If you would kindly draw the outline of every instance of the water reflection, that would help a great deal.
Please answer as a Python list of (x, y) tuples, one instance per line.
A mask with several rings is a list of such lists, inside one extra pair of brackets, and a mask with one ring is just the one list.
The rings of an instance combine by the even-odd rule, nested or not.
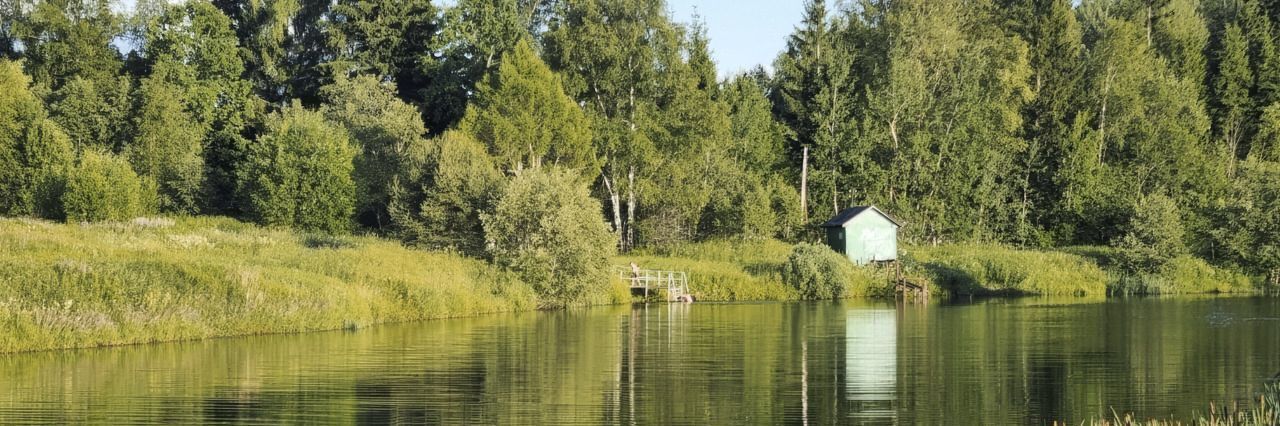
[(883, 420), (890, 421), (896, 418), (895, 402), (897, 398), (897, 339), (898, 335), (897, 318), (899, 311), (885, 308), (848, 309), (846, 316), (845, 334), (847, 351), (846, 360), (846, 399), (853, 402), (850, 417), (861, 420)]
[(1119, 409), (1151, 417), (1188, 417), (1211, 401), (1243, 401), (1280, 368), (1280, 303), (1275, 299), (1179, 299), (1110, 301), (998, 300), (951, 306), (898, 306), (873, 302), (658, 305), (507, 315), (372, 328), (360, 331), (215, 340), (200, 342), (0, 356), (0, 423), (174, 423), (265, 424), (269, 423), (626, 424), (937, 424), (1044, 424), (1056, 420), (1075, 423)]

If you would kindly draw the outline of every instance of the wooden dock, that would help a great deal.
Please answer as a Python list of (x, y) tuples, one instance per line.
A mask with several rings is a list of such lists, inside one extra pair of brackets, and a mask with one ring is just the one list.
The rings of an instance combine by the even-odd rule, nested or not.
[(633, 294), (642, 294), (646, 297), (659, 290), (665, 290), (668, 301), (681, 301), (686, 296), (691, 296), (688, 291), (688, 277), (685, 272), (677, 271), (645, 270), (634, 270), (622, 267), (615, 268), (622, 280), (628, 282)]
[(899, 300), (910, 300), (918, 302), (927, 302), (929, 298), (929, 290), (926, 284), (915, 280), (903, 274), (902, 265), (900, 261), (894, 261), (892, 266), (895, 270), (894, 275), (894, 290), (895, 298)]

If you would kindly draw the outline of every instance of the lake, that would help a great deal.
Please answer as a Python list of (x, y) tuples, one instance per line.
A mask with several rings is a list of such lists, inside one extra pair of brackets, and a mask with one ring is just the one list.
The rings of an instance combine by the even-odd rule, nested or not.
[(1247, 401), (1280, 370), (1280, 299), (1182, 297), (1093, 300), (1028, 298), (917, 306), (877, 302), (654, 305), (501, 315), (300, 335), (266, 336), (86, 350), (0, 355), (0, 424), (43, 423), (192, 423), (701, 424), (1042, 424), (1056, 420), (1075, 423), (1118, 410), (1146, 417), (1185, 418), (1207, 410), (1210, 401)]

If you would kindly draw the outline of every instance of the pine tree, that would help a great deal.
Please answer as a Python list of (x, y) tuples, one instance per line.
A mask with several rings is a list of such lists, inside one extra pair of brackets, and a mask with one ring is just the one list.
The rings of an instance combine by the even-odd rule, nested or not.
[(590, 124), (584, 112), (563, 90), (560, 78), (549, 69), (536, 54), (528, 40), (521, 40), (512, 51), (504, 55), (496, 73), (479, 86), (477, 95), (460, 125), (460, 129), (486, 145), (502, 168), (510, 170), (553, 165), (576, 170), (583, 179), (592, 180), (598, 175)]
[(816, 0), (807, 2), (803, 20), (789, 39), (786, 50), (775, 62), (777, 86), (773, 92), (776, 115), (791, 131), (788, 149), (793, 160), (800, 158), (806, 148), (810, 150), (811, 166), (808, 175), (807, 204), (811, 220), (821, 220), (834, 214), (840, 207), (840, 182), (843, 176), (841, 156), (842, 142), (850, 138), (848, 133), (854, 122), (851, 106), (853, 53), (840, 37), (841, 30), (830, 17), (824, 1)]
[(393, 81), (401, 99), (417, 105), (426, 104), (422, 91), (431, 82), (432, 76), (427, 72), (435, 66), (434, 47), (439, 26), (436, 9), (429, 0), (388, 0), (366, 1), (342, 0), (334, 3), (328, 44), (337, 48), (337, 57), (327, 66), (332, 69), (335, 75), (352, 77), (359, 73), (375, 75)]

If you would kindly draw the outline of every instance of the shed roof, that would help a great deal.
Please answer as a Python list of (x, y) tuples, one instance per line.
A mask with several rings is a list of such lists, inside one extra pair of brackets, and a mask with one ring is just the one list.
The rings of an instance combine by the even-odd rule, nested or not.
[(825, 228), (834, 227), (841, 227), (858, 216), (869, 211), (873, 211), (891, 222), (901, 228), (901, 224), (895, 219), (874, 206), (855, 206), (844, 210), (820, 226)]

